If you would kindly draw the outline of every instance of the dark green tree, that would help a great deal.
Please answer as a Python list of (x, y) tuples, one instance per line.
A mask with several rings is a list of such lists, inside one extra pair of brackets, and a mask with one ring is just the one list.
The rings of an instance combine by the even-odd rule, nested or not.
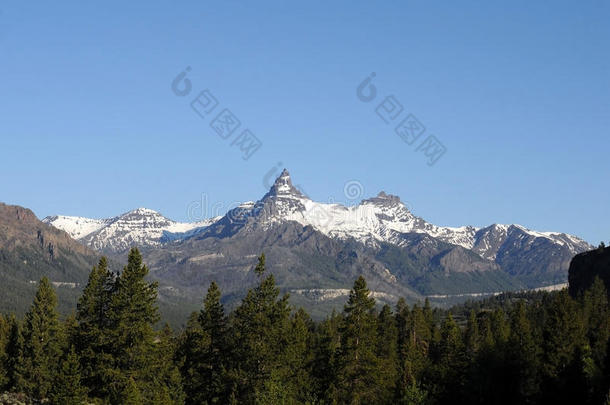
[(605, 371), (605, 367), (606, 359), (610, 357), (607, 351), (608, 344), (610, 343), (610, 310), (607, 292), (604, 283), (599, 277), (595, 277), (593, 284), (585, 293), (583, 299), (583, 306), (585, 322), (587, 326), (587, 330), (586, 334), (592, 362), (587, 372), (592, 388), (592, 402), (602, 402), (606, 393), (610, 380), (610, 370)]
[(332, 314), (326, 319), (317, 325), (316, 332), (313, 338), (313, 359), (312, 374), (314, 382), (314, 390), (318, 398), (331, 398), (335, 396), (335, 370), (337, 361), (336, 356), (340, 346), (340, 338), (339, 329), (342, 319), (340, 314), (337, 314), (334, 309)]
[(98, 265), (93, 267), (87, 284), (77, 304), (76, 320), (78, 324), (74, 333), (73, 342), (81, 364), (81, 374), (84, 386), (88, 388), (89, 395), (93, 397), (106, 398), (110, 395), (109, 388), (112, 384), (112, 369), (114, 365), (114, 360), (112, 354), (112, 342), (109, 335), (111, 325), (108, 317), (114, 286), (115, 277), (108, 269), (107, 259), (102, 256)]
[(358, 404), (374, 404), (381, 395), (379, 382), (379, 359), (376, 353), (377, 333), (377, 326), (376, 317), (374, 312), (375, 300), (371, 297), (364, 278), (360, 276), (355, 282), (350, 292), (348, 301), (344, 308), (344, 318), (340, 328), (341, 344), (337, 355), (336, 386), (339, 403)]
[(399, 372), (398, 329), (394, 315), (388, 305), (384, 305), (378, 317), (377, 324), (377, 349), (376, 353), (379, 363), (379, 380), (380, 384), (379, 389), (380, 396), (377, 400), (381, 403), (391, 403), (396, 394), (398, 384)]
[(608, 302), (607, 293), (604, 283), (599, 277), (595, 277), (593, 284), (584, 294), (583, 302), (585, 321), (587, 324), (587, 336), (592, 352), (593, 358), (597, 366), (601, 368), (607, 355), (606, 350), (607, 343), (610, 336), (610, 310)]
[(124, 405), (140, 405), (144, 403), (144, 401), (137, 384), (136, 383), (133, 378), (129, 377), (123, 387), (120, 398), (120, 403)]
[(221, 293), (216, 283), (212, 282), (208, 289), (203, 308), (200, 313), (198, 320), (202, 336), (198, 338), (200, 343), (194, 354), (197, 363), (192, 372), (193, 384), (198, 387), (197, 392), (190, 393), (195, 397), (190, 398), (197, 403), (206, 403), (211, 404), (227, 402), (230, 393), (227, 376), (228, 361), (230, 357), (228, 342), (228, 329), (227, 320), (221, 300)]
[(73, 347), (71, 347), (63, 357), (60, 363), (59, 368), (54, 378), (53, 384), (51, 388), (49, 396), (52, 404), (57, 405), (80, 405), (84, 403), (86, 399), (86, 388), (81, 385), (81, 377), (79, 360)]
[(568, 291), (564, 290), (551, 296), (546, 306), (546, 315), (542, 333), (542, 360), (541, 369), (543, 389), (545, 393), (544, 401), (559, 403), (575, 403), (566, 401), (578, 401), (578, 397), (583, 398), (576, 388), (573, 383), (574, 374), (579, 374), (583, 371), (575, 370), (579, 361), (578, 350), (583, 347), (585, 342), (584, 323), (579, 313), (576, 302), (568, 295)]
[(37, 399), (43, 399), (48, 396), (61, 355), (61, 329), (56, 310), (57, 298), (53, 289), (47, 277), (41, 279), (33, 304), (25, 317), (23, 333), (24, 340), (22, 362), (18, 367), (18, 372), (21, 378), (18, 388)]
[(155, 391), (152, 404), (164, 405), (169, 404), (182, 404), (186, 401), (180, 371), (175, 361), (177, 348), (177, 342), (171, 329), (168, 324), (165, 324), (161, 331), (158, 332), (155, 341), (153, 371), (155, 378), (155, 382), (153, 386)]
[(8, 321), (5, 317), (0, 314), (0, 390), (5, 389), (8, 383), (8, 379), (7, 358), (6, 350), (9, 338), (10, 330), (10, 325)]
[(492, 333), (494, 337), (494, 341), (495, 345), (500, 345), (502, 346), (506, 344), (510, 335), (510, 325), (507, 319), (506, 313), (500, 308), (492, 312), (491, 319), (491, 327)]
[(462, 372), (466, 367), (466, 360), (462, 334), (451, 313), (449, 313), (444, 320), (441, 326), (440, 332), (441, 338), (437, 348), (438, 357), (436, 360), (436, 378), (437, 388), (435, 389), (437, 398), (440, 403), (446, 403), (461, 400), (464, 381), (464, 373)]
[(8, 390), (15, 390), (19, 387), (23, 387), (24, 383), (21, 375), (18, 370), (23, 363), (23, 349), (24, 345), (21, 325), (13, 314), (8, 320), (9, 330), (8, 337), (5, 348), (4, 368), (6, 371), (6, 383), (4, 388)]
[(474, 360), (478, 352), (480, 342), (480, 338), (478, 326), (478, 322), (475, 311), (471, 309), (468, 319), (466, 327), (464, 336), (465, 340), (465, 344), (466, 354), (471, 361)]
[(291, 393), (291, 397), (298, 403), (311, 403), (315, 395), (315, 391), (312, 373), (313, 358), (312, 339), (311, 333), (314, 327), (313, 322), (309, 316), (303, 309), (300, 309), (292, 315), (290, 322), (290, 327), (287, 337), (286, 357), (285, 364), (288, 372), (285, 377), (288, 389)]
[(139, 249), (134, 248), (129, 251), (128, 262), (121, 274), (115, 280), (109, 307), (106, 313), (108, 321), (107, 336), (110, 350), (113, 360), (113, 366), (109, 373), (111, 396), (115, 402), (122, 400), (124, 392), (131, 380), (135, 383), (142, 398), (148, 402), (154, 402), (156, 390), (166, 388), (155, 373), (156, 350), (154, 345), (155, 337), (153, 326), (159, 319), (158, 309), (156, 303), (158, 284), (154, 282), (149, 282), (145, 279), (148, 274), (148, 269), (144, 264)]
[[(432, 336), (431, 326), (427, 317), (421, 307), (415, 304), (410, 312), (407, 308), (402, 309), (397, 315), (399, 327), (398, 345), (400, 369), (400, 375), (398, 385), (396, 400), (402, 404), (418, 403), (424, 400), (426, 396), (425, 390), (422, 389), (423, 375), (427, 366), (430, 343)], [(432, 315), (430, 311), (429, 316)]]
[(209, 336), (203, 332), (199, 319), (199, 313), (193, 312), (189, 318), (186, 327), (180, 335), (176, 357), (180, 368), (186, 400), (187, 404), (203, 403), (204, 399), (199, 397), (199, 393), (204, 392), (206, 382), (201, 379), (204, 365), (202, 357), (204, 347), (209, 347)]
[(511, 403), (519, 403), (523, 404), (534, 403), (536, 400), (536, 394), (539, 389), (539, 384), (537, 371), (538, 367), (538, 349), (532, 333), (532, 327), (528, 315), (526, 305), (523, 301), (519, 301), (511, 313), (511, 331), (508, 343), (508, 349), (506, 367), (510, 369), (508, 375), (509, 381), (507, 381), (508, 388), (507, 392), (508, 398)]
[(276, 393), (284, 393), (289, 392), (288, 387), (281, 385), (287, 383), (286, 375), (290, 372), (285, 365), (287, 342), (285, 337), (290, 328), (290, 308), (288, 304), (288, 294), (279, 299), (280, 290), (276, 287), (273, 275), (265, 276), (265, 256), (260, 255), (255, 271), (261, 282), (253, 289), (249, 290), (239, 307), (235, 310), (232, 328), (232, 340), (235, 351), (230, 374), (232, 381), (232, 392), (238, 402), (243, 403), (256, 403), (257, 399), (268, 398)]

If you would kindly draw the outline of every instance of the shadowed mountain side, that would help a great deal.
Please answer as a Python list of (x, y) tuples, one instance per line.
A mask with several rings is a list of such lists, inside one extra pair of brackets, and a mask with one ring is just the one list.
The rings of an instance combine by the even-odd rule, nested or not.
[(591, 286), (595, 278), (598, 277), (604, 282), (610, 300), (610, 247), (599, 247), (599, 248), (586, 252), (580, 254), (574, 257), (570, 264), (569, 275), (569, 292), (571, 296), (576, 297)]
[(221, 238), (190, 239), (175, 246), (170, 250), (148, 250), (144, 252), (145, 260), (150, 263), (152, 276), (200, 296), (211, 281), (216, 281), (228, 297), (242, 295), (246, 289), (256, 283), (256, 277), (252, 270), (261, 251), (266, 255), (268, 272), (273, 274), (279, 287), (284, 291), (315, 289), (345, 289), (360, 275), (365, 275), (373, 291), (382, 291), (397, 298), (404, 297), (412, 301), (422, 299), (421, 295), (396, 280), (383, 264), (365, 252), (364, 247), (356, 243), (341, 243), (316, 231), (311, 227), (304, 227), (297, 223), (287, 222), (259, 232), (240, 232), (229, 237)]

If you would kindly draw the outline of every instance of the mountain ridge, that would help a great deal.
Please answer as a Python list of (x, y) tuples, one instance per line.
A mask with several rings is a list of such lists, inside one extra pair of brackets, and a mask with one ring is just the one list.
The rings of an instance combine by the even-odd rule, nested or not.
[(42, 222), (48, 224), (65, 231), (71, 236), (86, 245), (100, 252), (120, 254), (125, 252), (133, 246), (148, 247), (158, 246), (165, 241), (171, 240), (182, 235), (187, 236), (191, 232), (204, 228), (212, 223), (214, 219), (206, 220), (190, 223), (181, 223), (167, 218), (158, 212), (147, 208), (138, 208), (117, 216), (103, 219), (93, 219), (84, 217), (57, 215), (45, 217)]
[[(257, 217), (262, 224), (294, 220), (304, 226), (312, 226), (328, 236), (343, 239), (354, 238), (366, 244), (376, 244), (383, 242), (399, 245), (403, 242), (400, 235), (408, 233), (424, 233), (448, 243), (461, 246), (475, 252), (484, 258), (495, 260), (501, 245), (513, 235), (518, 238), (546, 239), (557, 245), (565, 246), (572, 255), (593, 248), (587, 242), (575, 236), (559, 232), (538, 232), (517, 224), (494, 224), (480, 228), (468, 225), (459, 227), (436, 226), (412, 214), (399, 197), (381, 191), (377, 196), (362, 200), (358, 205), (346, 206), (339, 204), (314, 202), (293, 186), (289, 172), (285, 168), (266, 194), (257, 202), (246, 202), (229, 211), (226, 215), (191, 223), (182, 223), (173, 221), (150, 209), (140, 208), (112, 218), (98, 220), (80, 217), (58, 216), (47, 217), (42, 221), (66, 231), (86, 245), (106, 253), (124, 253), (132, 246), (157, 247), (165, 243), (197, 236), (215, 225), (224, 225), (223, 228), (245, 225), (249, 217)], [(225, 224), (218, 222), (228, 218)]]

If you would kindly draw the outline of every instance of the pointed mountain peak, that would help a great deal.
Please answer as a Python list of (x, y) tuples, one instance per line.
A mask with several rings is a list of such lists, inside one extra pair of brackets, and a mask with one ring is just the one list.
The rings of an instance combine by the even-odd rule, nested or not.
[(266, 198), (270, 196), (292, 197), (299, 198), (304, 198), (303, 194), (293, 185), (290, 175), (287, 169), (284, 169), (277, 178), (267, 194), (262, 198)]
[(287, 169), (285, 167), (283, 170), (275, 181), (273, 186), (282, 186), (286, 185), (292, 187), (292, 183), (290, 175)]

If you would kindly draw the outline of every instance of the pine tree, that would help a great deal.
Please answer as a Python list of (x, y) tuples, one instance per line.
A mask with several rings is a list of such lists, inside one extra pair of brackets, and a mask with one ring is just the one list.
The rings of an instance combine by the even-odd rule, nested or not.
[(10, 326), (7, 320), (0, 313), (0, 391), (5, 389), (6, 385), (7, 387), (8, 379), (7, 359), (6, 348), (8, 343), (10, 331)]
[(574, 349), (583, 343), (583, 328), (582, 321), (578, 319), (576, 307), (574, 302), (565, 291), (563, 291), (553, 296), (548, 306), (546, 318), (543, 331), (543, 370), (546, 375), (553, 378), (558, 376), (562, 369), (573, 360), (574, 353)]
[(57, 405), (82, 405), (86, 399), (86, 388), (81, 385), (81, 377), (79, 360), (73, 347), (71, 347), (67, 353), (63, 356), (57, 373), (50, 391), (50, 395), (51, 403)]
[[(259, 285), (249, 291), (239, 307), (235, 310), (232, 328), (232, 339), (235, 352), (231, 373), (233, 381), (233, 393), (238, 401), (244, 403), (255, 403), (257, 398), (264, 398), (270, 388), (278, 389), (277, 384), (286, 382), (285, 375), (289, 372), (284, 365), (287, 344), (285, 336), (290, 327), (288, 295), (279, 298), (280, 290), (276, 287), (273, 275), (265, 276), (265, 256), (260, 255), (255, 271), (260, 280)], [(269, 385), (269, 381), (274, 381), (274, 386)]]
[(5, 359), (6, 380), (5, 389), (10, 390), (15, 390), (19, 387), (24, 387), (24, 382), (19, 372), (19, 368), (23, 363), (23, 347), (24, 345), (20, 322), (12, 315), (8, 321), (9, 328), (8, 339), (5, 348)]
[(409, 320), (411, 316), (411, 312), (409, 307), (406, 303), (405, 299), (401, 297), (398, 301), (396, 306), (395, 317), (397, 330), (398, 376), (396, 391), (396, 399), (398, 400), (404, 396), (407, 388), (411, 382), (412, 374), (410, 366), (407, 362), (407, 356), (408, 344), (410, 339), (409, 326)]
[(333, 310), (329, 317), (317, 325), (316, 332), (313, 339), (313, 357), (312, 374), (315, 388), (314, 388), (317, 398), (332, 398), (334, 394), (335, 371), (337, 362), (336, 355), (340, 346), (340, 342), (339, 327), (342, 320), (341, 316)]
[(608, 302), (607, 293), (604, 283), (599, 277), (595, 277), (593, 284), (585, 293), (583, 303), (585, 314), (585, 320), (587, 324), (587, 337), (591, 346), (593, 359), (598, 366), (601, 368), (606, 357), (606, 344), (610, 336), (610, 310)]
[(23, 334), (24, 340), (22, 364), (18, 366), (18, 373), (22, 379), (20, 388), (30, 395), (40, 399), (46, 398), (53, 383), (53, 378), (61, 355), (60, 346), (61, 342), (60, 331), (60, 326), (56, 310), (57, 300), (55, 293), (46, 277), (41, 279), (33, 304), (25, 317)]
[(511, 395), (511, 402), (527, 404), (535, 402), (535, 394), (539, 391), (537, 374), (538, 362), (538, 352), (536, 344), (533, 337), (531, 324), (529, 320), (525, 303), (521, 300), (515, 307), (511, 315), (511, 331), (508, 343), (508, 358), (505, 367), (510, 368), (507, 394)]
[(216, 283), (212, 282), (204, 300), (204, 307), (200, 312), (198, 320), (202, 331), (205, 335), (205, 340), (201, 342), (200, 353), (196, 354), (199, 364), (193, 377), (198, 381), (199, 388), (195, 399), (200, 402), (205, 401), (210, 404), (219, 403), (226, 403), (229, 392), (227, 385), (227, 360), (231, 357), (228, 348), (227, 319), (225, 315), (223, 306), (220, 301), (221, 293)]
[(428, 298), (426, 298), (423, 309), (423, 316), (428, 329), (430, 334), (430, 340), (429, 338), (430, 343), (438, 343), (440, 340), (440, 330), (438, 326), (440, 323), (440, 319), (435, 319), (435, 313), (431, 306)]
[(430, 343), (432, 336), (431, 326), (428, 322), (432, 319), (432, 314), (428, 303), (428, 316), (416, 303), (410, 313), (407, 308), (398, 318), (401, 324), (405, 322), (404, 329), (399, 332), (400, 376), (396, 399), (401, 403), (407, 403), (416, 402), (415, 398), (419, 398), (420, 394), (425, 396), (425, 392), (421, 388), (421, 383), (423, 379), (423, 373), (427, 365)]
[(111, 384), (111, 370), (113, 366), (112, 345), (108, 335), (110, 326), (108, 317), (114, 286), (114, 276), (108, 269), (107, 259), (102, 256), (98, 265), (93, 267), (87, 284), (77, 304), (76, 320), (78, 324), (74, 333), (73, 342), (80, 359), (83, 384), (87, 387), (90, 395), (94, 397), (104, 398), (108, 397), (110, 393), (108, 389)]
[(121, 405), (140, 405), (144, 403), (143, 398), (137, 385), (132, 377), (129, 377), (126, 382), (121, 393), (120, 400)]
[(382, 403), (390, 403), (394, 397), (397, 389), (399, 372), (398, 343), (398, 329), (396, 324), (396, 320), (389, 306), (384, 304), (378, 317), (377, 326), (377, 356), (379, 360), (379, 376), (378, 374), (380, 395), (378, 401)]
[(452, 314), (450, 312), (445, 319), (441, 327), (441, 337), (440, 348), (441, 362), (449, 365), (454, 364), (458, 360), (460, 360), (460, 353), (463, 349), (462, 336), (459, 328), (453, 318)]
[(306, 403), (314, 397), (314, 393), (312, 372), (313, 356), (311, 331), (313, 328), (313, 322), (307, 313), (301, 308), (291, 317), (286, 346), (285, 365), (288, 372), (285, 376), (289, 394), (298, 403)]
[(587, 326), (587, 331), (586, 336), (588, 341), (588, 345), (592, 362), (588, 371), (592, 392), (593, 401), (601, 403), (604, 398), (606, 389), (610, 382), (610, 373), (604, 373), (606, 359), (610, 357), (607, 351), (607, 347), (610, 342), (610, 310), (605, 286), (603, 282), (599, 277), (595, 277), (593, 284), (585, 293), (583, 299), (583, 307), (585, 322)]
[(192, 404), (199, 403), (203, 403), (204, 399), (199, 397), (201, 393), (205, 391), (205, 385), (208, 381), (203, 381), (201, 377), (204, 365), (202, 357), (203, 352), (203, 348), (209, 346), (209, 336), (203, 332), (199, 319), (199, 313), (193, 312), (189, 318), (186, 327), (179, 337), (178, 351), (176, 355), (182, 377), (183, 385), (187, 403)]
[(340, 328), (341, 344), (337, 357), (338, 368), (336, 385), (340, 403), (359, 404), (374, 403), (379, 396), (379, 360), (375, 352), (377, 337), (377, 331), (376, 318), (374, 313), (375, 301), (371, 296), (364, 279), (361, 275), (355, 282), (349, 296), (348, 302), (344, 308), (344, 319)]
[(423, 405), (428, 403), (428, 393), (420, 387), (421, 386), (414, 381), (408, 385), (398, 403), (405, 405)]
[(583, 319), (579, 316), (575, 301), (568, 295), (568, 291), (564, 290), (552, 296), (548, 303), (546, 311), (546, 317), (543, 327), (542, 356), (541, 373), (543, 377), (543, 390), (546, 394), (545, 401), (562, 401), (569, 397), (573, 391), (569, 384), (570, 374), (574, 373), (573, 367), (577, 359), (577, 349), (583, 347), (585, 339)]
[(179, 369), (174, 361), (176, 356), (176, 344), (173, 333), (168, 324), (165, 324), (161, 331), (157, 334), (154, 352), (154, 356), (153, 373), (155, 381), (152, 386), (154, 391), (153, 404), (165, 405), (174, 404), (179, 405), (185, 403), (185, 395), (183, 390), (182, 381)]
[(479, 321), (474, 310), (471, 310), (468, 317), (466, 327), (464, 333), (464, 343), (466, 360), (468, 364), (465, 370), (465, 374), (466, 384), (465, 383), (464, 401), (470, 403), (475, 403), (479, 402), (482, 396), (479, 391), (481, 391), (480, 374), (480, 368), (479, 361), (482, 356), (481, 354), (482, 338), (479, 329)]
[(465, 333), (465, 344), (466, 354), (470, 360), (474, 360), (479, 348), (480, 339), (478, 327), (478, 321), (475, 314), (474, 310), (471, 310), (467, 323)]
[(496, 343), (494, 335), (492, 328), (491, 319), (489, 315), (483, 316), (482, 323), (480, 330), (481, 338), (481, 349), (486, 352), (491, 352), (494, 348)]
[(61, 334), (62, 342), (61, 350), (65, 353), (69, 351), (72, 346), (74, 346), (76, 340), (78, 328), (78, 323), (74, 313), (69, 314), (61, 325)]
[(492, 313), (491, 320), (491, 329), (494, 337), (494, 341), (496, 345), (505, 345), (507, 342), (510, 335), (510, 326), (507, 320), (505, 312), (501, 308), (496, 310)]
[[(154, 372), (155, 355), (153, 326), (159, 319), (158, 309), (156, 303), (158, 283), (154, 282), (150, 283), (144, 280), (148, 273), (147, 267), (143, 264), (142, 256), (136, 247), (129, 251), (128, 262), (120, 276), (116, 279), (111, 300), (107, 313), (109, 327), (107, 329), (108, 346), (113, 356), (113, 367), (109, 374), (112, 382), (112, 394), (113, 398), (119, 398), (128, 385), (127, 378), (131, 378), (136, 385), (140, 394), (147, 401), (153, 401), (155, 390), (159, 388), (159, 382)], [(130, 392), (134, 391), (129, 387)]]
[(461, 332), (458, 326), (449, 312), (441, 326), (441, 337), (438, 348), (438, 362), (436, 366), (437, 372), (437, 382), (439, 390), (438, 398), (440, 403), (446, 403), (460, 400), (462, 393), (462, 389), (464, 376), (461, 370), (464, 370), (466, 365), (464, 347)]

